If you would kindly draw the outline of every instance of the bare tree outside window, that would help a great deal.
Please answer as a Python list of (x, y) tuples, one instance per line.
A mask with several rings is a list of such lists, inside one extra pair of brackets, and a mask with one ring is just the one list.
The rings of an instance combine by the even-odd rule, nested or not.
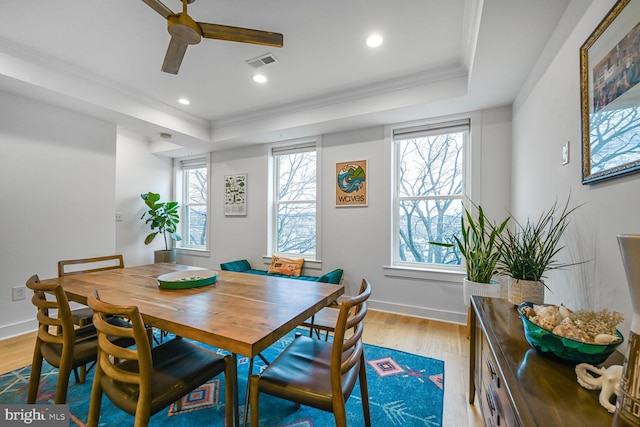
[(276, 190), (276, 242), (275, 253), (286, 254), (314, 255), (316, 251), (316, 151), (305, 151), (287, 154), (280, 154), (275, 156)]
[(394, 140), (397, 151), (397, 235), (397, 255), (399, 263), (442, 264), (462, 265), (462, 258), (455, 248), (448, 248), (429, 244), (430, 241), (445, 242), (453, 242), (453, 235), (459, 235), (462, 210), (464, 173), (463, 151), (466, 131)]
[(207, 167), (199, 167), (201, 168), (186, 169), (183, 171), (184, 193), (184, 199), (183, 203), (184, 209), (184, 223), (185, 233), (184, 246), (191, 247), (206, 247), (207, 223)]

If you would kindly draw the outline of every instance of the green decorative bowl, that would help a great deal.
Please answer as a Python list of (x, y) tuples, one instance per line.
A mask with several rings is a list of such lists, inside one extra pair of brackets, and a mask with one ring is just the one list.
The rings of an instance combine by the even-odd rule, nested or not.
[(598, 365), (604, 362), (616, 349), (623, 341), (623, 335), (616, 329), (616, 334), (620, 340), (610, 344), (598, 344), (586, 343), (571, 339), (559, 336), (539, 326), (532, 322), (523, 314), (522, 309), (527, 306), (532, 308), (534, 304), (530, 302), (523, 302), (518, 307), (518, 312), (523, 323), (525, 336), (529, 344), (539, 352), (543, 354), (564, 362), (573, 364), (584, 363), (588, 363), (594, 365)]
[(186, 289), (200, 287), (210, 285), (217, 282), (218, 273), (215, 271), (203, 269), (201, 270), (197, 270), (179, 271), (165, 274), (158, 277), (159, 287), (165, 289)]

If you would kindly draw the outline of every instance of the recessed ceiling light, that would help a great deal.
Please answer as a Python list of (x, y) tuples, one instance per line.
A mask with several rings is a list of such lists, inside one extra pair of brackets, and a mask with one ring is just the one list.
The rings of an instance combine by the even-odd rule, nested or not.
[(189, 105), (190, 103), (191, 102), (187, 99), (185, 98), (181, 98), (177, 100), (179, 101), (178, 102), (183, 105)]
[(368, 46), (373, 48), (378, 47), (383, 43), (383, 38), (380, 34), (374, 33), (376, 34), (373, 34), (368, 37), (366, 42)]
[(253, 80), (258, 83), (266, 83), (267, 81), (267, 77), (261, 74), (257, 74), (253, 76)]

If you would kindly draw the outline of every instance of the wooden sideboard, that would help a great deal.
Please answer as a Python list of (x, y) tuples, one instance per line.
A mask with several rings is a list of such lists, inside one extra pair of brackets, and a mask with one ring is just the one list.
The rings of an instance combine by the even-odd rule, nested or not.
[[(610, 426), (613, 418), (598, 402), (598, 391), (590, 391), (583, 388), (576, 381), (575, 366), (557, 361), (539, 353), (530, 346), (525, 338), (522, 323), (513, 304), (501, 299), (471, 296), (470, 341), (470, 376), (469, 403), (473, 404), (476, 391), (483, 420), (486, 426), (526, 427), (541, 426), (567, 427), (584, 426)], [(623, 364), (623, 356), (616, 351), (604, 364)]]

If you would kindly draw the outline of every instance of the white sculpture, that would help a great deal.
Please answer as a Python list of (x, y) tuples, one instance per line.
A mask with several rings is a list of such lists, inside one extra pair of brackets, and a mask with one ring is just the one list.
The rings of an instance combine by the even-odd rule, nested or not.
[(619, 365), (613, 365), (608, 368), (598, 368), (589, 364), (583, 363), (577, 365), (575, 369), (578, 383), (583, 387), (590, 390), (602, 389), (599, 396), (599, 402), (609, 413), (615, 413), (616, 406), (610, 402), (612, 395), (619, 396), (619, 386), (622, 374), (623, 366)]

